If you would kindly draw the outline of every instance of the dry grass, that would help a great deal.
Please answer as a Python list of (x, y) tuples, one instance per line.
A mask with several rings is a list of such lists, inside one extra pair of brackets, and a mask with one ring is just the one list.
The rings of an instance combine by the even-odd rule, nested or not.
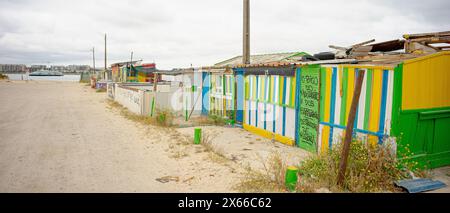
[[(355, 141), (352, 142), (344, 184), (343, 186), (337, 186), (337, 176), (339, 165), (341, 150), (341, 146), (335, 146), (334, 150), (320, 155), (314, 155), (300, 163), (299, 168), (299, 181), (297, 185), (297, 192), (318, 192), (320, 188), (326, 191), (337, 192), (400, 192), (400, 189), (394, 186), (394, 181), (411, 177), (411, 173), (416, 176), (423, 177), (428, 174), (417, 167), (415, 162), (398, 160), (396, 155), (389, 146), (375, 144), (375, 145)], [(287, 168), (280, 153), (274, 153), (265, 161), (260, 159), (265, 168), (261, 171), (256, 171), (247, 167), (247, 173), (236, 186), (237, 190), (243, 192), (287, 192), (285, 185), (285, 176)]]
[(164, 127), (171, 127), (172, 125), (173, 117), (172, 113), (171, 113), (167, 111), (161, 111), (157, 110), (155, 117), (145, 116), (136, 114), (131, 112), (120, 104), (114, 101), (110, 100), (106, 101), (110, 107), (119, 110), (119, 113), (126, 118), (133, 121), (146, 125), (150, 125)]
[(173, 126), (174, 117), (173, 113), (168, 110), (161, 110), (157, 109), (156, 111), (155, 118), (158, 125), (161, 126), (168, 127)]
[(105, 88), (100, 88), (95, 90), (97, 91), (95, 92), (100, 93), (106, 93), (107, 89)]
[(246, 172), (239, 183), (235, 187), (235, 189), (241, 192), (250, 193), (273, 192), (287, 192), (285, 185), (285, 176), (287, 167), (284, 162), (283, 158), (282, 158), (280, 153), (274, 151), (265, 162), (260, 156), (260, 160), (262, 164), (264, 169), (261, 171), (257, 171), (249, 167), (246, 168)]
[(3, 80), (7, 80), (10, 78), (8, 76), (4, 74), (0, 74), (0, 79)]
[(209, 154), (208, 156), (210, 160), (216, 163), (222, 164), (223, 165), (227, 164), (230, 160), (227, 158), (226, 158), (224, 150), (216, 145), (212, 143), (212, 137), (208, 134), (204, 133), (202, 136), (201, 141), (201, 145), (203, 146), (204, 150), (204, 152), (208, 152)]
[(306, 192), (313, 191), (318, 188), (326, 188), (336, 192), (399, 192), (399, 189), (394, 186), (393, 181), (410, 177), (410, 170), (419, 175), (420, 170), (414, 168), (411, 162), (406, 163), (398, 160), (396, 155), (389, 146), (374, 144), (368, 144), (358, 141), (353, 141), (351, 145), (349, 158), (343, 186), (337, 186), (337, 177), (342, 146), (337, 146), (331, 151), (325, 154), (316, 155), (302, 162), (299, 167), (300, 182), (298, 190)]

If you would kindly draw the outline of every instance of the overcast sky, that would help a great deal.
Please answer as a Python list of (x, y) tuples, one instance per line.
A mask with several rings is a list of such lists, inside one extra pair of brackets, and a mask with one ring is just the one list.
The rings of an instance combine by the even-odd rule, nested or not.
[[(96, 66), (104, 66), (103, 35), (108, 33), (108, 63), (130, 60), (130, 51), (134, 51), (134, 59), (142, 59), (146, 62), (156, 62), (158, 68), (165, 69), (194, 66), (211, 65), (215, 63), (242, 54), (242, 0), (142, 0), (124, 1), (102, 0), (0, 0), (0, 63), (43, 64), (57, 65), (80, 64), (92, 64), (91, 48), (96, 47)], [(305, 51), (312, 54), (322, 51), (328, 51), (328, 45), (332, 44), (345, 46), (374, 38), (379, 41), (401, 38), (402, 34), (450, 30), (450, 0), (444, 0), (312, 0), (251, 0), (251, 54), (299, 51)]]

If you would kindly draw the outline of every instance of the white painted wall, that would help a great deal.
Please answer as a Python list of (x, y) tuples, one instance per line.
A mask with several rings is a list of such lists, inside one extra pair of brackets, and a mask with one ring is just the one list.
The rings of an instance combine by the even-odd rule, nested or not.
[(140, 115), (143, 113), (144, 95), (144, 91), (140, 90), (134, 90), (125, 88), (127, 87), (116, 86), (115, 91), (115, 95), (114, 100), (122, 105), (132, 112)]

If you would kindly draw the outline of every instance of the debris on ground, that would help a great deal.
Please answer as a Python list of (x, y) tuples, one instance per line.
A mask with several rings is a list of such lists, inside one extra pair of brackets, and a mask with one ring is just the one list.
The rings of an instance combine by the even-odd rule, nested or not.
[(179, 177), (173, 176), (165, 176), (160, 178), (154, 179), (157, 181), (163, 183), (167, 183), (172, 181), (175, 182), (179, 182)]
[(446, 187), (446, 184), (440, 181), (436, 181), (431, 179), (425, 178), (420, 178), (418, 179), (412, 179), (396, 181), (395, 185), (404, 189), (409, 193), (418, 193), (422, 192), (435, 190)]

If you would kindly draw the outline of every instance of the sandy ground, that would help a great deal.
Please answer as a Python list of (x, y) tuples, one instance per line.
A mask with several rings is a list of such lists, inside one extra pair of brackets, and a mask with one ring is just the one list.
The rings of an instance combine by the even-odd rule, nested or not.
[[(57, 82), (8, 82), (2, 81), (0, 87), (0, 192), (234, 192), (233, 187), (242, 175), (240, 168), (235, 163), (221, 160), (215, 160), (201, 148), (182, 144), (183, 138), (175, 131), (141, 126), (108, 109), (105, 93), (97, 93), (82, 84)], [(170, 182), (162, 183), (156, 179), (166, 177), (161, 180)]]
[[(209, 126), (202, 127), (202, 133), (204, 137), (209, 137), (211, 142), (216, 150), (218, 152), (224, 155), (228, 159), (244, 167), (244, 168), (249, 167), (253, 169), (262, 170), (264, 169), (264, 164), (268, 165), (267, 163), (273, 156), (280, 156), (286, 164), (295, 166), (304, 159), (311, 155), (306, 151), (258, 136), (240, 128)], [(192, 134), (195, 128), (191, 127), (189, 128), (180, 128), (176, 130), (187, 137)]]
[(434, 180), (438, 180), (441, 181), (447, 185), (447, 187), (432, 191), (430, 192), (433, 193), (450, 193), (450, 166), (446, 166), (448, 167), (444, 167), (436, 169), (435, 169), (431, 172), (431, 176)]

